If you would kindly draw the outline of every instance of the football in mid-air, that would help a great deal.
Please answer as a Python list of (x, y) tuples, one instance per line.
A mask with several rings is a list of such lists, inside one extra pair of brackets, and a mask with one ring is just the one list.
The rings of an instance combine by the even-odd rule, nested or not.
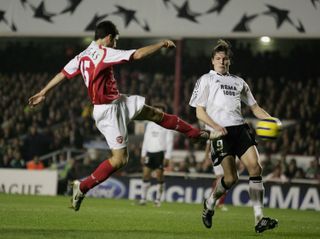
[(256, 133), (261, 139), (266, 140), (272, 140), (277, 138), (281, 132), (282, 128), (282, 124), (280, 120), (276, 118), (272, 117), (264, 119), (258, 121), (256, 125)]

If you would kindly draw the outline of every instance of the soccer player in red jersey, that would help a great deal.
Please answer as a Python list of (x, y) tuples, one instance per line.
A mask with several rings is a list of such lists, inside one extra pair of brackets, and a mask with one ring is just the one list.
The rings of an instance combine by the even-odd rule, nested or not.
[(37, 105), (44, 100), (49, 91), (67, 78), (69, 79), (81, 74), (88, 89), (88, 93), (91, 101), (94, 106), (93, 111), (93, 115), (97, 127), (101, 133), (105, 136), (108, 146), (112, 152), (112, 157), (102, 162), (93, 173), (81, 182), (77, 180), (73, 182), (73, 189), (72, 206), (76, 212), (79, 210), (82, 201), (88, 191), (108, 178), (112, 174), (126, 165), (128, 160), (128, 149), (127, 151), (128, 138), (127, 125), (132, 120), (147, 120), (152, 121), (165, 128), (175, 130), (184, 134), (191, 139), (208, 139), (211, 137), (208, 131), (200, 130), (192, 126), (175, 115), (168, 114), (160, 111), (153, 107), (146, 105), (144, 97), (136, 95), (129, 96), (119, 93), (113, 71), (113, 66), (119, 64), (142, 59), (157, 52), (163, 48), (174, 48), (175, 44), (170, 40), (166, 40), (134, 50), (121, 50), (115, 49), (119, 33), (115, 25), (110, 21), (103, 21), (96, 26), (95, 33), (95, 39), (88, 47), (73, 58), (63, 69), (63, 70), (50, 80), (48, 84), (39, 92), (29, 99), (29, 103), (32, 107)]

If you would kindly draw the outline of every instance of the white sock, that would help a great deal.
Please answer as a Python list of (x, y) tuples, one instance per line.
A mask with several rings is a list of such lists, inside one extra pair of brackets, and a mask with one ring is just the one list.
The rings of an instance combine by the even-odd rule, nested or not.
[(161, 199), (162, 194), (164, 186), (164, 182), (159, 182), (157, 185), (156, 197), (156, 201), (160, 201)]
[(146, 200), (147, 192), (151, 184), (150, 181), (143, 181), (142, 185), (141, 200), (144, 201)]
[(252, 202), (254, 214), (255, 224), (256, 225), (260, 220), (263, 216), (263, 204), (264, 192), (265, 190), (263, 185), (262, 180), (256, 179), (251, 179), (250, 177), (249, 184), (249, 194), (251, 202)]

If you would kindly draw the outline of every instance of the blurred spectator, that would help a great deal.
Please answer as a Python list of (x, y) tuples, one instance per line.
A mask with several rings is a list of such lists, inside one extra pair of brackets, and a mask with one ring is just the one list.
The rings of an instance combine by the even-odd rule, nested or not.
[(318, 161), (319, 160), (315, 159), (311, 161), (308, 168), (306, 170), (305, 177), (309, 179), (317, 179), (317, 177), (318, 177), (320, 173)]
[(294, 178), (295, 177), (298, 170), (297, 163), (295, 158), (292, 158), (286, 168), (285, 173), (284, 173), (287, 178), (290, 179)]
[(141, 145), (131, 143), (128, 148), (129, 148), (129, 156), (130, 158), (127, 165), (124, 169), (121, 170), (122, 173), (135, 173), (140, 172), (142, 171), (142, 167), (140, 159), (141, 158), (140, 153), (141, 155)]
[(10, 164), (11, 168), (25, 168), (26, 166), (25, 160), (22, 158), (21, 154), (18, 150), (14, 150), (13, 153), (13, 157), (10, 161)]
[(29, 128), (29, 132), (26, 137), (24, 144), (25, 150), (25, 155), (26, 161), (28, 161), (34, 158), (34, 156), (41, 155), (45, 153), (46, 151), (45, 149), (48, 147), (49, 143), (46, 139), (44, 135), (39, 133), (38, 130), (38, 126), (36, 125), (34, 125)]
[(276, 165), (271, 173), (267, 175), (264, 179), (266, 181), (276, 181), (281, 182), (283, 183), (288, 181), (288, 178), (284, 175), (281, 164), (277, 164), (279, 165)]
[(179, 171), (181, 172), (185, 172), (196, 173), (197, 171), (197, 166), (196, 157), (193, 150), (189, 150), (187, 155), (184, 159), (184, 163), (183, 161), (180, 165)]
[(274, 167), (274, 165), (273, 165), (271, 156), (273, 156), (268, 152), (266, 152), (265, 155), (266, 156), (264, 160), (261, 161), (261, 165), (263, 169), (262, 175), (264, 176), (268, 175), (273, 171)]
[(50, 167), (50, 169), (53, 169), (58, 171), (58, 194), (63, 195), (67, 193), (69, 180), (68, 179), (69, 174), (74, 165), (75, 160), (71, 158), (69, 159), (66, 158), (65, 154), (60, 154), (58, 157), (57, 161), (52, 163)]
[(299, 167), (298, 167), (294, 176), (295, 179), (305, 179), (305, 173), (303, 169)]
[(0, 168), (11, 168), (10, 159), (8, 155), (6, 153), (4, 156), (3, 154), (2, 160), (0, 162)]
[(43, 163), (40, 159), (39, 156), (35, 155), (36, 156), (33, 156), (32, 160), (28, 161), (26, 166), (28, 170), (41, 170), (45, 168), (44, 164)]

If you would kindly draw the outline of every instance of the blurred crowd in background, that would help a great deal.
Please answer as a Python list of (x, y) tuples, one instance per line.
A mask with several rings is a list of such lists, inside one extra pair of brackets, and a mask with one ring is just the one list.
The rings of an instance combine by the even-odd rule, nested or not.
[[(91, 117), (91, 105), (88, 99), (85, 85), (80, 77), (66, 81), (47, 97), (45, 103), (39, 107), (33, 109), (28, 106), (28, 98), (41, 88), (83, 47), (81, 43), (49, 44), (45, 41), (33, 42), (10, 42), (0, 49), (1, 58), (0, 87), (1, 102), (0, 100), (0, 167), (9, 168), (38, 168), (56, 168), (60, 169), (59, 173), (61, 179), (84, 176), (94, 168), (98, 163), (88, 157), (78, 162), (61, 154), (57, 162), (41, 161), (40, 157), (53, 151), (68, 148), (84, 149), (84, 143), (93, 140), (104, 140), (97, 130)], [(259, 52), (254, 52), (248, 43), (243, 44), (232, 41), (234, 54), (230, 72), (244, 78), (249, 85), (258, 103), (272, 115), (283, 121), (294, 122), (283, 129), (280, 139), (269, 142), (259, 142), (259, 150), (267, 156), (264, 162), (264, 176), (278, 175), (287, 179), (302, 178), (320, 179), (319, 155), (320, 151), (320, 93), (320, 76), (315, 59), (320, 55), (320, 46), (316, 47), (302, 44), (293, 47), (284, 53), (278, 50)], [(173, 113), (175, 52), (171, 51), (134, 64), (117, 66), (115, 70), (120, 91), (129, 94), (137, 94), (145, 96), (148, 104), (163, 102), (167, 107), (167, 112)], [(203, 74), (210, 70), (210, 52), (200, 52), (196, 54), (188, 48), (188, 44), (184, 43), (185, 48), (181, 59), (182, 69), (179, 116), (190, 123), (199, 126), (194, 111), (188, 104), (196, 80)], [(201, 146), (194, 147), (183, 135), (176, 135), (174, 149), (187, 149), (190, 153), (183, 163), (171, 165), (169, 170), (179, 171), (212, 172), (211, 165), (204, 160), (196, 160), (193, 151), (205, 149)], [(133, 140), (130, 146), (130, 161), (126, 172), (141, 172), (140, 157), (141, 141)], [(295, 158), (285, 161), (287, 155), (302, 155), (314, 157), (309, 166), (303, 169), (298, 167)], [(246, 118), (254, 118), (248, 108), (243, 106), (243, 113)], [(124, 40), (124, 49), (139, 47), (139, 45), (131, 46), (132, 42)], [(276, 153), (282, 156), (279, 160), (269, 159)], [(129, 133), (134, 134), (134, 124), (129, 126)], [(239, 162), (239, 172), (245, 174), (243, 168)]]

